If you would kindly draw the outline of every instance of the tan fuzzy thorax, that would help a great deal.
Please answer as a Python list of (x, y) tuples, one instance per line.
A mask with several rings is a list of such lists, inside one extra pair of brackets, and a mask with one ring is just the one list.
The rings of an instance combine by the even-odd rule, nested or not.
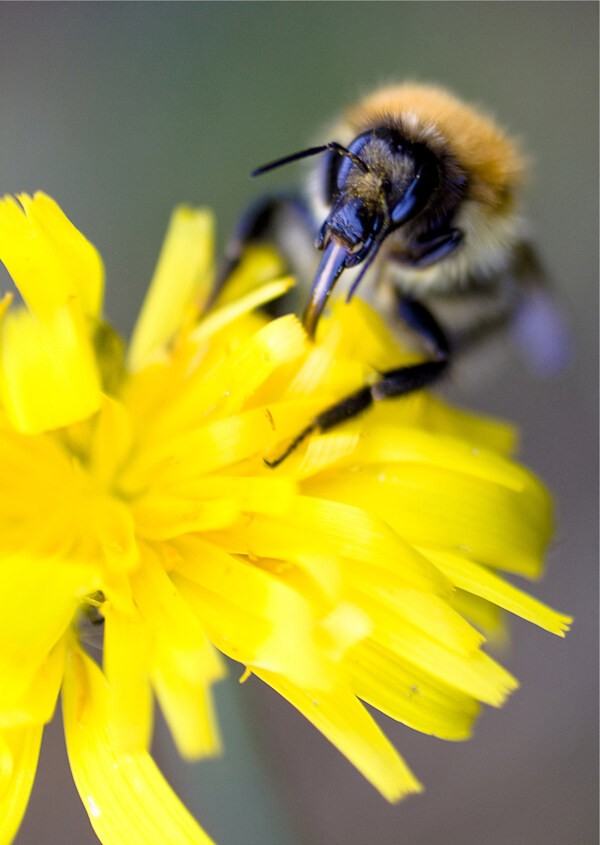
[(514, 192), (520, 188), (526, 163), (517, 146), (492, 120), (478, 109), (462, 102), (453, 95), (439, 87), (410, 83), (380, 89), (363, 99), (359, 104), (348, 109), (344, 116), (353, 137), (372, 127), (385, 125), (401, 129), (409, 140), (426, 143), (433, 151), (440, 150), (453, 157), (468, 176), (468, 197), (505, 213), (513, 204)]

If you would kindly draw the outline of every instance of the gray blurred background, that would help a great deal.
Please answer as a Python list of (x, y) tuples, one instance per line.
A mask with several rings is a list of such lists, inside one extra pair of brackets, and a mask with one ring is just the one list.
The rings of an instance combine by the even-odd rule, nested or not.
[[(279, 171), (258, 186), (247, 177), (252, 167), (301, 147), (344, 105), (379, 83), (408, 77), (443, 83), (468, 99), (486, 105), (508, 129), (520, 135), (536, 162), (526, 204), (573, 333), (575, 346), (571, 369), (553, 380), (535, 380), (511, 354), (502, 372), (482, 389), (459, 397), (469, 407), (514, 420), (523, 429), (522, 459), (547, 481), (558, 499), (559, 525), (544, 581), (534, 586), (535, 595), (577, 618), (572, 632), (564, 642), (515, 619), (512, 644), (501, 658), (523, 684), (502, 711), (485, 711), (470, 742), (457, 745), (434, 740), (382, 719), (382, 724), (427, 788), (424, 794), (390, 807), (313, 728), (255, 679), (240, 687), (238, 666), (218, 693), (227, 752), (222, 760), (191, 766), (180, 763), (159, 723), (155, 748), (159, 764), (218, 845), (482, 845), (594, 845), (597, 841), (597, 243), (598, 7), (596, 3), (397, 2), (207, 3), (3, 3), (0, 7), (0, 191), (46, 190), (101, 251), (107, 271), (107, 314), (123, 332), (129, 332), (145, 291), (172, 206), (183, 201), (212, 206), (218, 214), (221, 242), (247, 200), (269, 186), (293, 182), (299, 170)], [(17, 842), (21, 845), (96, 842), (69, 775), (59, 719), (46, 732), (37, 785)]]

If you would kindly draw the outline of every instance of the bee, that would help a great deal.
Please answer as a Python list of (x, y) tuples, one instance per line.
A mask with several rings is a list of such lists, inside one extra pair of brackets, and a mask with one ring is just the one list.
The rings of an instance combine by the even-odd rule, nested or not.
[[(376, 383), (360, 389), (317, 416), (270, 466), (277, 466), (310, 432), (324, 431), (364, 411), (376, 400), (402, 396), (435, 383), (444, 376), (454, 358), (503, 326), (513, 322), (535, 354), (535, 345), (523, 316), (533, 303), (545, 302), (540, 265), (528, 240), (519, 202), (527, 164), (517, 145), (491, 118), (439, 87), (409, 83), (380, 89), (348, 109), (329, 131), (331, 140), (274, 161), (255, 170), (254, 176), (301, 159), (321, 156), (309, 179), (306, 200), (285, 194), (261, 198), (243, 217), (227, 250), (227, 259), (215, 287), (215, 296), (240, 259), (245, 245), (275, 231), (277, 218), (293, 215), (315, 236), (315, 245), (322, 255), (302, 317), (307, 333), (313, 337), (327, 302), (342, 274), (352, 274), (347, 296), (349, 300), (361, 284), (383, 292), (382, 299), (429, 349), (429, 359), (384, 373)], [(544, 309), (540, 358), (563, 346), (561, 323), (552, 308)]]

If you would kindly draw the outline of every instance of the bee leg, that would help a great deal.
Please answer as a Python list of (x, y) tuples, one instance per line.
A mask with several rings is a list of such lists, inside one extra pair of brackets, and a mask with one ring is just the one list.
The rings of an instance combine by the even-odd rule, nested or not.
[(263, 196), (251, 203), (242, 215), (226, 246), (224, 258), (218, 268), (211, 292), (204, 307), (204, 311), (209, 311), (215, 303), (230, 277), (240, 263), (245, 250), (248, 245), (262, 241), (274, 240), (274, 230), (277, 218), (285, 211), (292, 211), (307, 231), (314, 233), (317, 227), (307, 206), (301, 198), (290, 193), (281, 193)]
[(413, 268), (424, 268), (432, 265), (445, 258), (459, 246), (463, 239), (463, 233), (458, 229), (452, 228), (442, 233), (437, 229), (413, 241), (407, 250), (400, 254), (392, 253), (390, 258)]
[(426, 306), (409, 295), (396, 292), (398, 299), (398, 312), (401, 319), (427, 342), (436, 360), (447, 360), (450, 355), (450, 343), (446, 333), (432, 313)]
[(450, 363), (450, 346), (445, 333), (434, 317), (424, 305), (410, 297), (402, 296), (399, 305), (400, 314), (407, 324), (423, 337), (432, 348), (434, 358), (417, 364), (401, 367), (381, 373), (381, 378), (375, 384), (361, 388), (325, 410), (315, 417), (309, 425), (298, 434), (283, 453), (273, 461), (263, 460), (267, 466), (274, 468), (280, 464), (313, 432), (325, 432), (367, 410), (374, 402), (392, 398), (398, 398), (433, 384), (443, 376)]

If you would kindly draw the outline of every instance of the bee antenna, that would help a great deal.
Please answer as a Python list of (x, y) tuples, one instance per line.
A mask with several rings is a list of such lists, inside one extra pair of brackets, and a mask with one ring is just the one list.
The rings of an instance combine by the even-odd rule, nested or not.
[(350, 158), (353, 163), (362, 168), (365, 173), (369, 172), (369, 167), (361, 158), (342, 145), (336, 142), (331, 142), (327, 144), (308, 148), (274, 161), (258, 168), (251, 172), (251, 176), (254, 177), (276, 168), (300, 159), (306, 158), (330, 150)]

